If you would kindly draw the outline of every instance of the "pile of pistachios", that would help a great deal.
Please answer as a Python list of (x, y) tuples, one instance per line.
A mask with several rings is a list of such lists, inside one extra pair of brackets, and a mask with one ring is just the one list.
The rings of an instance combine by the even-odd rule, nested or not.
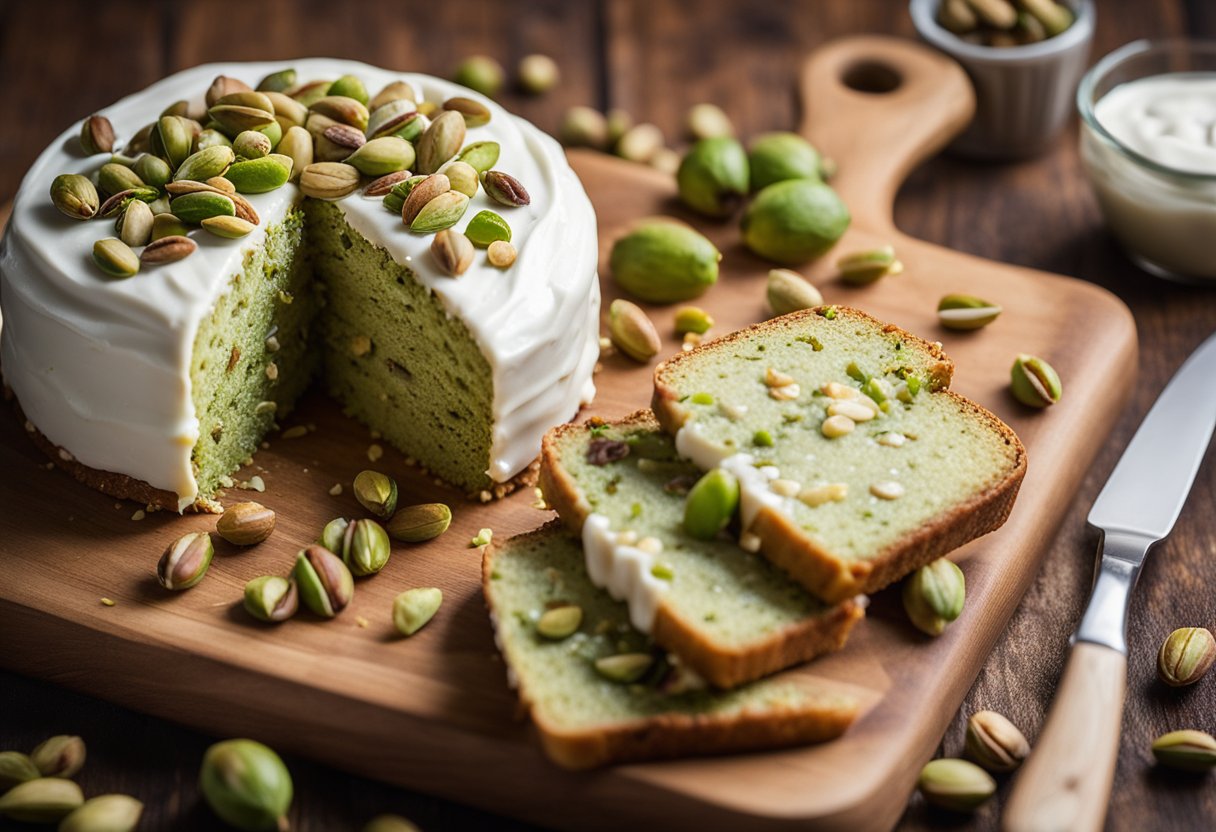
[(1075, 19), (1074, 13), (1066, 4), (1052, 0), (942, 0), (938, 9), (937, 19), (940, 25), (968, 42), (993, 47), (1011, 47), (1034, 43), (1059, 35), (1070, 27)]
[(383, 197), (386, 208), (401, 215), (405, 226), (414, 233), (438, 235), (431, 251), (446, 274), (461, 275), (472, 263), (474, 247), (488, 249), (487, 260), (497, 268), (508, 268), (516, 258), (509, 223), (494, 211), (480, 211), (464, 234), (453, 230), (480, 187), (497, 204), (510, 208), (531, 203), (525, 186), (508, 173), (493, 169), (501, 150), (497, 142), (481, 141), (465, 146), (466, 131), (489, 123), (492, 113), (483, 103), (461, 96), (440, 103), (420, 100), (410, 84), (396, 80), (371, 98), (360, 78), (350, 75), (331, 81), (298, 82), (294, 69), (283, 69), (262, 79), (255, 89), (237, 79), (219, 75), (204, 94), (205, 110), (195, 113), (187, 100), (171, 104), (156, 121), (144, 126), (116, 153), (114, 127), (104, 115), (92, 115), (81, 124), (80, 147), (87, 155), (112, 154), (92, 176), (62, 174), (51, 183), (51, 200), (61, 213), (76, 220), (114, 219), (116, 236), (97, 240), (92, 255), (99, 269), (113, 278), (131, 277), (144, 266), (173, 262), (191, 255), (198, 247), (189, 235), (195, 227), (229, 240), (248, 235), (261, 220), (244, 195), (266, 193), (296, 180), (305, 196), (336, 201), (363, 189), (365, 195)]
[[(387, 528), (372, 518), (336, 518), (325, 525), (315, 543), (300, 549), (288, 575), (263, 575), (250, 580), (244, 588), (243, 604), (248, 613), (263, 622), (280, 623), (296, 615), (301, 603), (320, 618), (334, 618), (353, 601), (355, 578), (375, 575), (385, 568), (391, 556), (390, 537), (405, 543), (420, 543), (436, 538), (447, 530), (452, 518), (449, 507), (438, 502), (397, 508), (398, 488), (392, 477), (367, 469), (355, 476), (353, 493), (362, 507), (375, 517), (386, 521)], [(168, 590), (181, 591), (202, 582), (214, 558), (214, 545), (210, 533), (197, 531), (180, 535), (163, 551), (156, 570), (159, 583)], [(230, 505), (216, 522), (216, 533), (230, 544), (243, 547), (257, 545), (270, 537), (276, 525), (276, 513), (259, 503), (248, 501)], [(395, 598), (392, 615), (396, 628), (404, 635), (412, 635), (432, 618), (442, 604), (442, 592), (430, 587), (406, 590)]]

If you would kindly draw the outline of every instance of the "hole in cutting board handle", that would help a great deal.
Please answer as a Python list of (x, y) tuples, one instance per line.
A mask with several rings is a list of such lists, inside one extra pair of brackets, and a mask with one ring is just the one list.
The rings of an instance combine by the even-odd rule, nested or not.
[(879, 60), (871, 59), (863, 59), (846, 66), (842, 73), (841, 81), (846, 87), (859, 92), (871, 94), (887, 94), (899, 88), (903, 82), (903, 76), (899, 70)]

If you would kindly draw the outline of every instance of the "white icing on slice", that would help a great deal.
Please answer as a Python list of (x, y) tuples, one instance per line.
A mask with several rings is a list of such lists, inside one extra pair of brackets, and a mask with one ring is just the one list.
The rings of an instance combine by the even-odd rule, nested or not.
[(618, 542), (618, 533), (611, 530), (609, 517), (593, 512), (585, 519), (582, 530), (582, 539), (588, 575), (596, 586), (606, 590), (614, 599), (627, 603), (632, 625), (641, 632), (649, 634), (652, 630), (656, 613), (663, 594), (670, 588), (670, 583), (651, 574), (651, 570), (657, 560), (656, 556), (637, 547)]

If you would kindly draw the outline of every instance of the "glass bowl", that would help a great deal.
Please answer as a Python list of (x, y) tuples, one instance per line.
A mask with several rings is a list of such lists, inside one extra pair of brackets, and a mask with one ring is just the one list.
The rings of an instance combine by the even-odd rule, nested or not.
[(1192, 283), (1216, 284), (1216, 257), (1211, 253), (1216, 236), (1216, 170), (1200, 172), (1179, 169), (1152, 160), (1115, 137), (1098, 119), (1094, 107), (1117, 86), (1150, 77), (1171, 74), (1209, 77), (1216, 83), (1216, 41), (1170, 39), (1134, 41), (1106, 55), (1085, 75), (1077, 92), (1077, 106), (1082, 119), (1080, 146), (1082, 164), (1110, 229), (1136, 263), (1155, 276)]

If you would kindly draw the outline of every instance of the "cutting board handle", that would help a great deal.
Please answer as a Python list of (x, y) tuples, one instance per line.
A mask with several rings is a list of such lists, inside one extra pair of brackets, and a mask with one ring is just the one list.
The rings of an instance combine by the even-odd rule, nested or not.
[(894, 232), (893, 207), (897, 189), (915, 166), (942, 148), (968, 124), (975, 110), (974, 92), (965, 71), (949, 57), (909, 40), (880, 36), (859, 36), (835, 40), (816, 50), (807, 60), (801, 76), (802, 133), (825, 155), (837, 162), (838, 172), (831, 182), (853, 212), (856, 224), (876, 232)]

